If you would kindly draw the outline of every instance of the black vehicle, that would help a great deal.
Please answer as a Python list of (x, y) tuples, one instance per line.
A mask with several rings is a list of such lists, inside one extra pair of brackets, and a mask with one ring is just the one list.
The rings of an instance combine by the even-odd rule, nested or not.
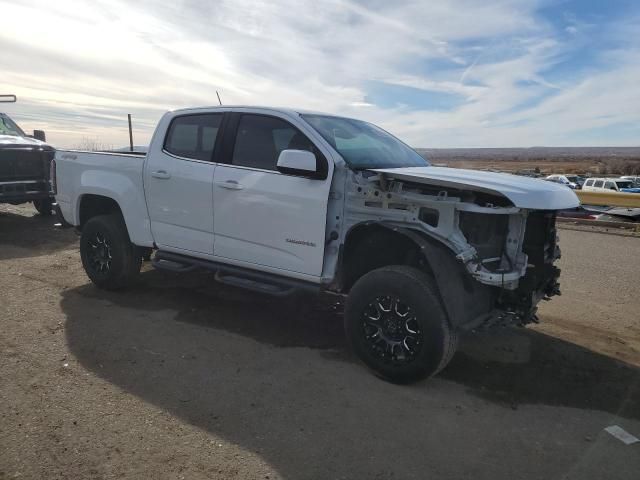
[[(45, 133), (40, 130), (35, 130), (32, 136), (28, 135), (7, 115), (0, 112), (0, 203), (20, 204), (32, 202), (41, 215), (52, 215), (53, 198), (50, 169), (55, 152), (54, 148), (45, 142)], [(15, 96), (0, 96), (0, 101), (15, 101)]]

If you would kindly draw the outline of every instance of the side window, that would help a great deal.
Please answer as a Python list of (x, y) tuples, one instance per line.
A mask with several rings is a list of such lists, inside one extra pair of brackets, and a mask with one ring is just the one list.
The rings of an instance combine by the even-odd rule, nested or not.
[(613, 182), (609, 181), (608, 180), (605, 184), (605, 188), (607, 189), (616, 190), (616, 187)]
[(171, 123), (164, 144), (164, 149), (168, 152), (181, 157), (200, 160), (211, 161), (216, 140), (223, 114), (196, 114), (176, 117)]
[(600, 188), (602, 187), (604, 182), (601, 180), (596, 180), (594, 184), (594, 187)]
[(585, 186), (592, 186), (594, 181), (595, 180), (590, 179), (585, 182)]
[(322, 157), (312, 142), (299, 130), (284, 120), (273, 117), (259, 115), (243, 114), (239, 121), (231, 163), (235, 165), (270, 170), (276, 170), (277, 159), (282, 150), (289, 149), (307, 150), (315, 154), (317, 159)]

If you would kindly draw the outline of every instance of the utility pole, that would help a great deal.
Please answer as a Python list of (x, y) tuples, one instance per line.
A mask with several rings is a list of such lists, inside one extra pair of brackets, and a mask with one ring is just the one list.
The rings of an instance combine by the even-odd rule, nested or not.
[(132, 121), (131, 114), (128, 114), (128, 119), (129, 137), (130, 147), (130, 151), (133, 152), (134, 148), (133, 149), (133, 144), (132, 125)]

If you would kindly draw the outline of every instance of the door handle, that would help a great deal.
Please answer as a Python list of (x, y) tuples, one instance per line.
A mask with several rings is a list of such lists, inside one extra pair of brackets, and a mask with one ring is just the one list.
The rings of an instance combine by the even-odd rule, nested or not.
[(223, 188), (234, 190), (240, 190), (244, 187), (235, 180), (228, 180), (224, 182), (217, 182), (217, 185)]
[(152, 177), (160, 179), (167, 179), (171, 178), (171, 175), (164, 170), (159, 170), (157, 171), (152, 171), (151, 174)]

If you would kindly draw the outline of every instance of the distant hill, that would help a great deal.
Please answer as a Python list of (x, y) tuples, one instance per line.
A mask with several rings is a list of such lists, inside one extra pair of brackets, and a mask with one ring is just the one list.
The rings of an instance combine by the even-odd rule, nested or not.
[(537, 168), (541, 173), (579, 173), (602, 174), (640, 174), (640, 147), (534, 147), (530, 148), (466, 148), (432, 149), (421, 148), (415, 149), (433, 164), (461, 168), (484, 169), (498, 170), (510, 172)]
[(614, 159), (640, 161), (640, 147), (533, 147), (529, 148), (456, 148), (440, 149), (416, 148), (418, 152), (433, 162), (448, 161), (468, 161), (479, 160), (484, 161), (491, 160), (498, 161), (503, 160), (528, 162), (537, 160), (541, 161), (594, 160)]

